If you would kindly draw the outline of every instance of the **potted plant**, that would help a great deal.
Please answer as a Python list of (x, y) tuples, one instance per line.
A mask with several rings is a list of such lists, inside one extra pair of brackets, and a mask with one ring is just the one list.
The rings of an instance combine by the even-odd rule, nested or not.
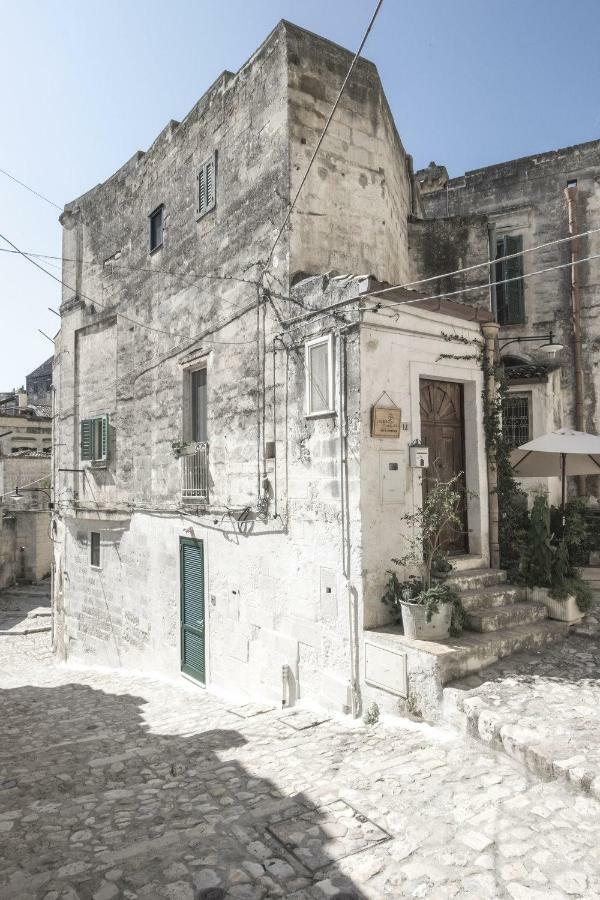
[(526, 585), (528, 600), (544, 603), (550, 618), (572, 624), (580, 621), (592, 604), (591, 593), (574, 564), (578, 543), (576, 536), (579, 532), (579, 525), (574, 520), (570, 526), (568, 515), (564, 532), (559, 539), (550, 529), (551, 517), (546, 495), (540, 494), (535, 498), (531, 513), (527, 545), (522, 557), (521, 572)]
[(436, 481), (432, 486), (422, 504), (415, 512), (402, 517), (414, 534), (408, 541), (408, 550), (404, 556), (391, 560), (399, 567), (414, 566), (418, 569), (420, 576), (401, 582), (394, 570), (388, 570), (388, 583), (382, 601), (391, 607), (397, 618), (401, 618), (405, 636), (412, 639), (429, 640), (440, 640), (448, 637), (451, 632), (458, 633), (462, 628), (462, 608), (458, 592), (439, 578), (449, 570), (446, 546), (455, 531), (461, 527), (461, 521), (458, 511), (460, 493), (456, 485), (460, 475), (447, 482)]

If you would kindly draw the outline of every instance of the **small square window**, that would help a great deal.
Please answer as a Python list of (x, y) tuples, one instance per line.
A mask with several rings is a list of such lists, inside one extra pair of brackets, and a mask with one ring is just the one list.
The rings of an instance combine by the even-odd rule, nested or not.
[(160, 206), (149, 216), (150, 222), (149, 249), (151, 253), (163, 246), (164, 228), (164, 207)]
[(90, 532), (90, 565), (96, 568), (100, 568), (100, 533), (96, 532)]
[(305, 346), (306, 390), (307, 403), (306, 405), (307, 415), (321, 415), (334, 413), (333, 391), (333, 337), (332, 334), (309, 341)]

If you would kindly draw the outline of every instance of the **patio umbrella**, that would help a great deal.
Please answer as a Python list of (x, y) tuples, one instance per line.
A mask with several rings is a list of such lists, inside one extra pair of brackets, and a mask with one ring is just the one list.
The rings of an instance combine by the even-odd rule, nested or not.
[(576, 431), (565, 427), (557, 431), (546, 434), (522, 445), (511, 453), (511, 465), (516, 476), (523, 477), (543, 476), (550, 477), (555, 476), (561, 478), (562, 494), (563, 525), (565, 524), (566, 476), (595, 474), (600, 475), (600, 436)]

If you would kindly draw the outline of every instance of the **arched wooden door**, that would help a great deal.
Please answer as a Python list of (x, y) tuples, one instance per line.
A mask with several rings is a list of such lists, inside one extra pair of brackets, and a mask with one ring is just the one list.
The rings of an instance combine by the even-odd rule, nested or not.
[(458, 383), (420, 379), (421, 440), (429, 447), (429, 469), (424, 472), (423, 489), (425, 497), (435, 479), (446, 482), (460, 473), (462, 473), (457, 485), (461, 491), (461, 499), (459, 511), (462, 522), (462, 528), (448, 531), (446, 547), (451, 554), (468, 553), (468, 534), (465, 469), (464, 431), (463, 386)]

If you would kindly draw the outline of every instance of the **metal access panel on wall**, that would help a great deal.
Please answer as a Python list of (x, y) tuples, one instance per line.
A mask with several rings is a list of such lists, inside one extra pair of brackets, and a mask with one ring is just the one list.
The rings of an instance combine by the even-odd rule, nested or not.
[(401, 504), (405, 503), (406, 479), (406, 460), (404, 451), (379, 451), (380, 499), (382, 505), (393, 504)]
[(405, 653), (381, 647), (365, 640), (364, 644), (365, 664), (365, 679), (367, 683), (395, 694), (404, 698), (408, 697), (407, 658)]

